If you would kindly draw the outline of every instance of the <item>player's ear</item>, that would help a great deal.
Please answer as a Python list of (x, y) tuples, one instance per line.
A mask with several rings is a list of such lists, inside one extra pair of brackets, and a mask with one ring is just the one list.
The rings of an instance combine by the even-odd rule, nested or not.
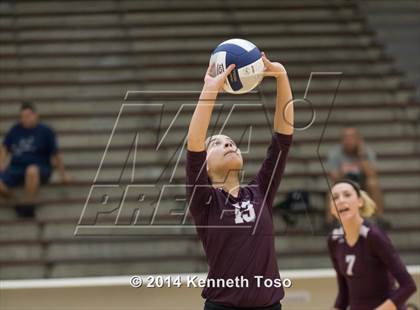
[(364, 203), (363, 198), (362, 197), (358, 197), (358, 208), (362, 208)]

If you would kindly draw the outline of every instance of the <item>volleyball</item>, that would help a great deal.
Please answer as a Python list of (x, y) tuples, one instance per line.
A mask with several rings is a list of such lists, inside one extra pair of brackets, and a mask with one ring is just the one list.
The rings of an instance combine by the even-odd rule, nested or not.
[(249, 92), (259, 85), (259, 84), (263, 78), (264, 65), (261, 57), (261, 53), (257, 46), (249, 41), (242, 39), (230, 39), (219, 44), (214, 50), (211, 55), (210, 64), (215, 64), (216, 72), (218, 74), (223, 73), (229, 65), (234, 64), (237, 66), (227, 78), (223, 87), (225, 91), (234, 94), (243, 94)]

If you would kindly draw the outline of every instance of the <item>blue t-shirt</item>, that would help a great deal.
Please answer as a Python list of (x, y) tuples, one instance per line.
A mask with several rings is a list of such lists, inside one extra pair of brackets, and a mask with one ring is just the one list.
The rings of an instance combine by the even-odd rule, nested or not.
[(3, 144), (12, 155), (11, 162), (11, 166), (27, 166), (31, 164), (38, 164), (36, 165), (51, 167), (50, 159), (52, 155), (56, 154), (58, 150), (56, 140), (55, 132), (48, 126), (40, 123), (36, 127), (29, 129), (25, 128), (19, 123), (12, 127), (6, 135)]

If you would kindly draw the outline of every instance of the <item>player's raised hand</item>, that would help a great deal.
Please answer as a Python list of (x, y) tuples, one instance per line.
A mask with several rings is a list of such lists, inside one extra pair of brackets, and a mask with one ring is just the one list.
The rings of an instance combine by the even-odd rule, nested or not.
[(278, 62), (273, 62), (268, 59), (264, 52), (261, 52), (262, 59), (265, 67), (264, 74), (264, 76), (271, 76), (278, 77), (286, 73), (286, 71), (283, 65)]
[(226, 79), (228, 75), (232, 72), (236, 65), (232, 64), (223, 72), (218, 74), (217, 74), (216, 70), (215, 65), (214, 63), (210, 63), (205, 76), (204, 80), (206, 89), (209, 90), (217, 91), (217, 92), (221, 90)]

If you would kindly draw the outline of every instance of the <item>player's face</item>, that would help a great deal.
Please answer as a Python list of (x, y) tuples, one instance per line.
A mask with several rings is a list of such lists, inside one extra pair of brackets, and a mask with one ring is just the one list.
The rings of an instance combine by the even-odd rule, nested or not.
[(353, 219), (360, 216), (359, 211), (363, 204), (362, 199), (358, 196), (356, 191), (350, 184), (346, 183), (338, 183), (332, 188), (331, 203), (331, 212), (337, 219), (340, 218), (342, 222)]
[(342, 144), (345, 152), (348, 153), (356, 153), (359, 142), (360, 137), (356, 129), (354, 128), (347, 128), (343, 130), (342, 139)]
[(38, 114), (30, 109), (25, 109), (21, 111), (20, 115), (20, 119), (21, 125), (25, 128), (31, 128), (35, 127), (38, 121)]
[(211, 173), (221, 174), (226, 173), (230, 170), (238, 170), (242, 169), (243, 161), (242, 156), (240, 150), (236, 145), (234, 141), (230, 137), (223, 135), (216, 135), (209, 138), (207, 144), (207, 170)]

